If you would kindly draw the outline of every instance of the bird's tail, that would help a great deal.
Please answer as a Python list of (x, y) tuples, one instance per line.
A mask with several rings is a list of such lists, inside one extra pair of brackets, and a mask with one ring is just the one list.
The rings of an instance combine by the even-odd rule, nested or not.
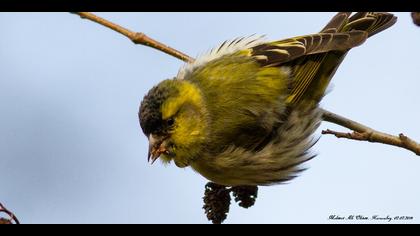
[(396, 22), (397, 18), (393, 14), (384, 12), (358, 12), (351, 16), (351, 12), (340, 12), (335, 15), (330, 21), (321, 31), (323, 33), (350, 32), (348, 31), (357, 30), (364, 31), (368, 33), (368, 37), (372, 36), (392, 26)]

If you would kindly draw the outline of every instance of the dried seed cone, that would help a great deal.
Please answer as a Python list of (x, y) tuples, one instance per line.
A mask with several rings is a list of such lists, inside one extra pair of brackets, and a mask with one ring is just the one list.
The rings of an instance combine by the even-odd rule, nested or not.
[(231, 190), (233, 194), (235, 200), (239, 205), (240, 206), (244, 208), (248, 208), (254, 205), (256, 200), (258, 191), (258, 187), (256, 186), (236, 186), (238, 187), (233, 187)]
[(207, 216), (208, 220), (212, 221), (213, 224), (221, 224), (226, 218), (229, 211), (230, 203), (231, 200), (230, 195), (230, 191), (224, 186), (209, 182), (206, 184), (204, 198), (203, 196), (204, 204), (203, 208)]
[(418, 26), (420, 26), (420, 12), (412, 12), (411, 14), (413, 21), (413, 23), (417, 25)]

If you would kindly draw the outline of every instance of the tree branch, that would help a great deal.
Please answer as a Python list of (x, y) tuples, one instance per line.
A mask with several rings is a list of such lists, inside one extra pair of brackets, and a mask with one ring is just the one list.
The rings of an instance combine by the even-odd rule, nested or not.
[(10, 219), (8, 219), (0, 218), (0, 224), (12, 224), (13, 222), (13, 220), (16, 224), (20, 224), (20, 223), (16, 216), (10, 211), (6, 208), (0, 203), (0, 213), (2, 212), (9, 216)]
[(113, 30), (125, 36), (130, 39), (133, 43), (142, 45), (154, 48), (186, 62), (192, 62), (194, 59), (183, 53), (166, 45), (155, 40), (140, 32), (134, 32), (121, 26), (93, 14), (88, 12), (71, 12), (78, 15), (83, 19), (87, 19), (97, 23)]
[(334, 131), (329, 129), (322, 131), (322, 134), (331, 134), (339, 138), (345, 138), (353, 140), (362, 141), (367, 141), (375, 143), (380, 143), (400, 147), (411, 151), (420, 157), (420, 144), (401, 133), (397, 136), (392, 135), (388, 134), (378, 131), (354, 121), (331, 112), (323, 109), (323, 120), (329, 122), (345, 127), (353, 131), (349, 133), (341, 132)]

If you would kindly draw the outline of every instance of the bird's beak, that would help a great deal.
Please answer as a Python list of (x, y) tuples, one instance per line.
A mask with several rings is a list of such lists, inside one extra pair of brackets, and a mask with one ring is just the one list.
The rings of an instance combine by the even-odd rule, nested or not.
[(168, 137), (157, 136), (159, 135), (150, 134), (149, 137), (149, 146), (148, 157), (148, 161), (149, 163), (151, 159), (152, 160), (151, 163), (152, 164), (159, 158), (162, 153), (168, 153), (167, 149), (166, 148), (164, 144), (163, 146), (163, 141)]

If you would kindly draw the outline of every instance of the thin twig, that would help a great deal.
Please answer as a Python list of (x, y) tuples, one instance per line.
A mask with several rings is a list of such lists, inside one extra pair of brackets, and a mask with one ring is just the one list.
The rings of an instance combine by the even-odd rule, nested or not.
[(10, 211), (6, 208), (5, 208), (3, 204), (0, 203), (0, 212), (4, 212), (6, 214), (10, 217), (10, 220), (7, 221), (11, 222), (13, 220), (16, 224), (20, 224), (20, 223), (16, 216)]
[(330, 134), (335, 136), (338, 138), (345, 138), (353, 140), (363, 141), (367, 141), (375, 143), (380, 143), (400, 147), (411, 151), (420, 157), (420, 144), (401, 133), (397, 136), (388, 134), (378, 131), (354, 121), (333, 113), (329, 111), (323, 110), (323, 120), (329, 122), (334, 123), (347, 128), (353, 131), (348, 133), (343, 132), (339, 132), (328, 129), (322, 131), (322, 134)]
[(109, 28), (125, 36), (130, 39), (134, 43), (143, 45), (154, 48), (177, 58), (186, 62), (192, 62), (194, 59), (183, 53), (166, 45), (155, 40), (140, 32), (134, 32), (121, 26), (93, 14), (88, 12), (72, 12), (75, 14), (79, 15), (81, 18), (90, 20), (104, 26)]

